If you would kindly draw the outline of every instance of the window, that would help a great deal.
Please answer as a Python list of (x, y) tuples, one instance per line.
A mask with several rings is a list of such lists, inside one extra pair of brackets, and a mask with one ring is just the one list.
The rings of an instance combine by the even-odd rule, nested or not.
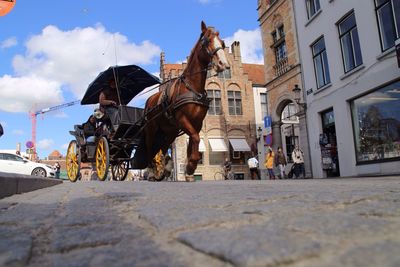
[(262, 118), (265, 118), (268, 114), (267, 98), (267, 94), (265, 93), (260, 93), (260, 97), (261, 107)]
[(207, 90), (207, 94), (209, 99), (211, 100), (209, 105), (208, 114), (211, 115), (220, 115), (222, 114), (221, 109), (221, 91), (219, 90)]
[(284, 26), (282, 25), (278, 27), (279, 38), (281, 38), (285, 37)]
[(228, 91), (228, 103), (229, 115), (242, 115), (242, 107), (241, 92), (239, 91)]
[(286, 59), (287, 55), (287, 53), (285, 39), (284, 25), (279, 25), (276, 30), (271, 33), (273, 40), (275, 51), (276, 63), (279, 63), (281, 60)]
[(278, 39), (277, 34), (276, 30), (275, 32), (274, 30), (271, 34), (273, 41), (273, 43), (276, 43)]
[(224, 163), (225, 161), (225, 153), (223, 152), (210, 152), (209, 155), (209, 164), (212, 165), (220, 165)]
[(322, 87), (325, 85), (330, 83), (330, 76), (329, 71), (328, 60), (325, 46), (324, 37), (321, 37), (320, 39), (315, 42), (312, 46), (312, 50), (314, 65), (315, 72), (317, 85), (317, 89)]
[(223, 79), (231, 79), (231, 71), (230, 69), (226, 69), (223, 71), (218, 73), (218, 78)]
[(399, 110), (400, 104), (400, 80), (366, 95), (356, 99), (351, 102), (351, 106), (356, 153), (356, 159), (358, 163), (365, 163), (389, 160), (400, 160), (400, 114)]
[(284, 40), (283, 42), (278, 45), (275, 49), (276, 63), (279, 63), (281, 60), (286, 59), (287, 55), (286, 44)]
[[(285, 136), (286, 144), (286, 155), (288, 163), (293, 163), (292, 154), (292, 153), (294, 149), (296, 144), (298, 145), (299, 144), (298, 140), (298, 136)], [(292, 127), (294, 127), (293, 125)]]
[(282, 112), (281, 117), (282, 124), (283, 123), (290, 123), (288, 124), (294, 123), (298, 123), (299, 121), (299, 120), (298, 116), (294, 115), (298, 112), (294, 103), (288, 103), (290, 104), (286, 105)]
[(354, 13), (352, 13), (339, 22), (338, 26), (343, 60), (345, 74), (349, 71), (362, 64), (362, 58), (359, 40), (357, 28)]
[(312, 18), (320, 9), (320, 5), (319, 0), (306, 0), (306, 4), (308, 19)]
[(375, 4), (381, 43), (382, 51), (385, 51), (390, 48), (394, 46), (396, 39), (400, 37), (400, 1), (396, 0), (375, 0)]

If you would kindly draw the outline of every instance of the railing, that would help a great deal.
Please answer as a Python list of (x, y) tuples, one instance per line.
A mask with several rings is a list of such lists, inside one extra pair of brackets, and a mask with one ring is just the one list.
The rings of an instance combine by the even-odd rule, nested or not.
[(288, 64), (288, 58), (286, 57), (282, 59), (273, 67), (275, 70), (275, 74), (277, 77), (282, 75), (288, 71), (289, 71), (290, 67)]

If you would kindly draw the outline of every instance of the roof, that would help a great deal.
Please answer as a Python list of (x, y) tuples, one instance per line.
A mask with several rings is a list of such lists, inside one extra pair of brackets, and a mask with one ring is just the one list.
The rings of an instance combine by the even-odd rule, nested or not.
[[(259, 85), (264, 86), (266, 82), (265, 81), (265, 70), (264, 65), (260, 64), (249, 64), (243, 63), (242, 65), (244, 74), (247, 74), (249, 78), (253, 85)], [(183, 68), (183, 64), (164, 64), (164, 72), (167, 77), (170, 75), (171, 71), (175, 70), (175, 76), (182, 72)]]
[(244, 63), (242, 64), (243, 68), (243, 72), (248, 75), (250, 81), (252, 81), (253, 85), (265, 85), (265, 70), (264, 65), (258, 64), (246, 64)]
[(49, 158), (52, 157), (57, 158), (61, 158), (62, 156), (62, 155), (59, 151), (55, 150), (54, 151), (50, 153)]

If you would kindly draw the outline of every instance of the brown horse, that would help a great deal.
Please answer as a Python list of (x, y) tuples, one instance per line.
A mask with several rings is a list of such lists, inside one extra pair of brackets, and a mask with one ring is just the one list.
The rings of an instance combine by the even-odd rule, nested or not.
[[(161, 85), (160, 91), (148, 98), (145, 108), (146, 124), (144, 131), (144, 143), (140, 144), (137, 153), (142, 153), (146, 155), (145, 159), (140, 156), (135, 158), (132, 163), (133, 167), (140, 166), (154, 167), (153, 158), (161, 150), (164, 155), (168, 148), (172, 143), (176, 137), (183, 133), (189, 135), (189, 142), (187, 150), (187, 161), (185, 171), (186, 181), (194, 181), (193, 174), (197, 167), (197, 163), (200, 158), (198, 147), (200, 140), (199, 133), (202, 127), (203, 120), (207, 113), (209, 103), (205, 89), (205, 85), (208, 69), (214, 69), (217, 73), (224, 71), (229, 65), (224, 50), (225, 46), (223, 41), (219, 38), (219, 32), (208, 26), (202, 20), (201, 27), (201, 34), (192, 51), (182, 75)], [(155, 178), (160, 181), (163, 177), (163, 174)], [(140, 146), (144, 144), (145, 150)]]

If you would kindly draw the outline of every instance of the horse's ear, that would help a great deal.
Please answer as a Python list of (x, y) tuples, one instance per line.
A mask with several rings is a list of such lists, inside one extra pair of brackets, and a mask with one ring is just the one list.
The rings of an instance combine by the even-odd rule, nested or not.
[(206, 33), (205, 32), (207, 29), (207, 27), (205, 23), (204, 22), (203, 20), (201, 23), (201, 27), (202, 33)]
[(216, 31), (215, 35), (216, 33), (216, 36), (219, 36), (219, 31)]

